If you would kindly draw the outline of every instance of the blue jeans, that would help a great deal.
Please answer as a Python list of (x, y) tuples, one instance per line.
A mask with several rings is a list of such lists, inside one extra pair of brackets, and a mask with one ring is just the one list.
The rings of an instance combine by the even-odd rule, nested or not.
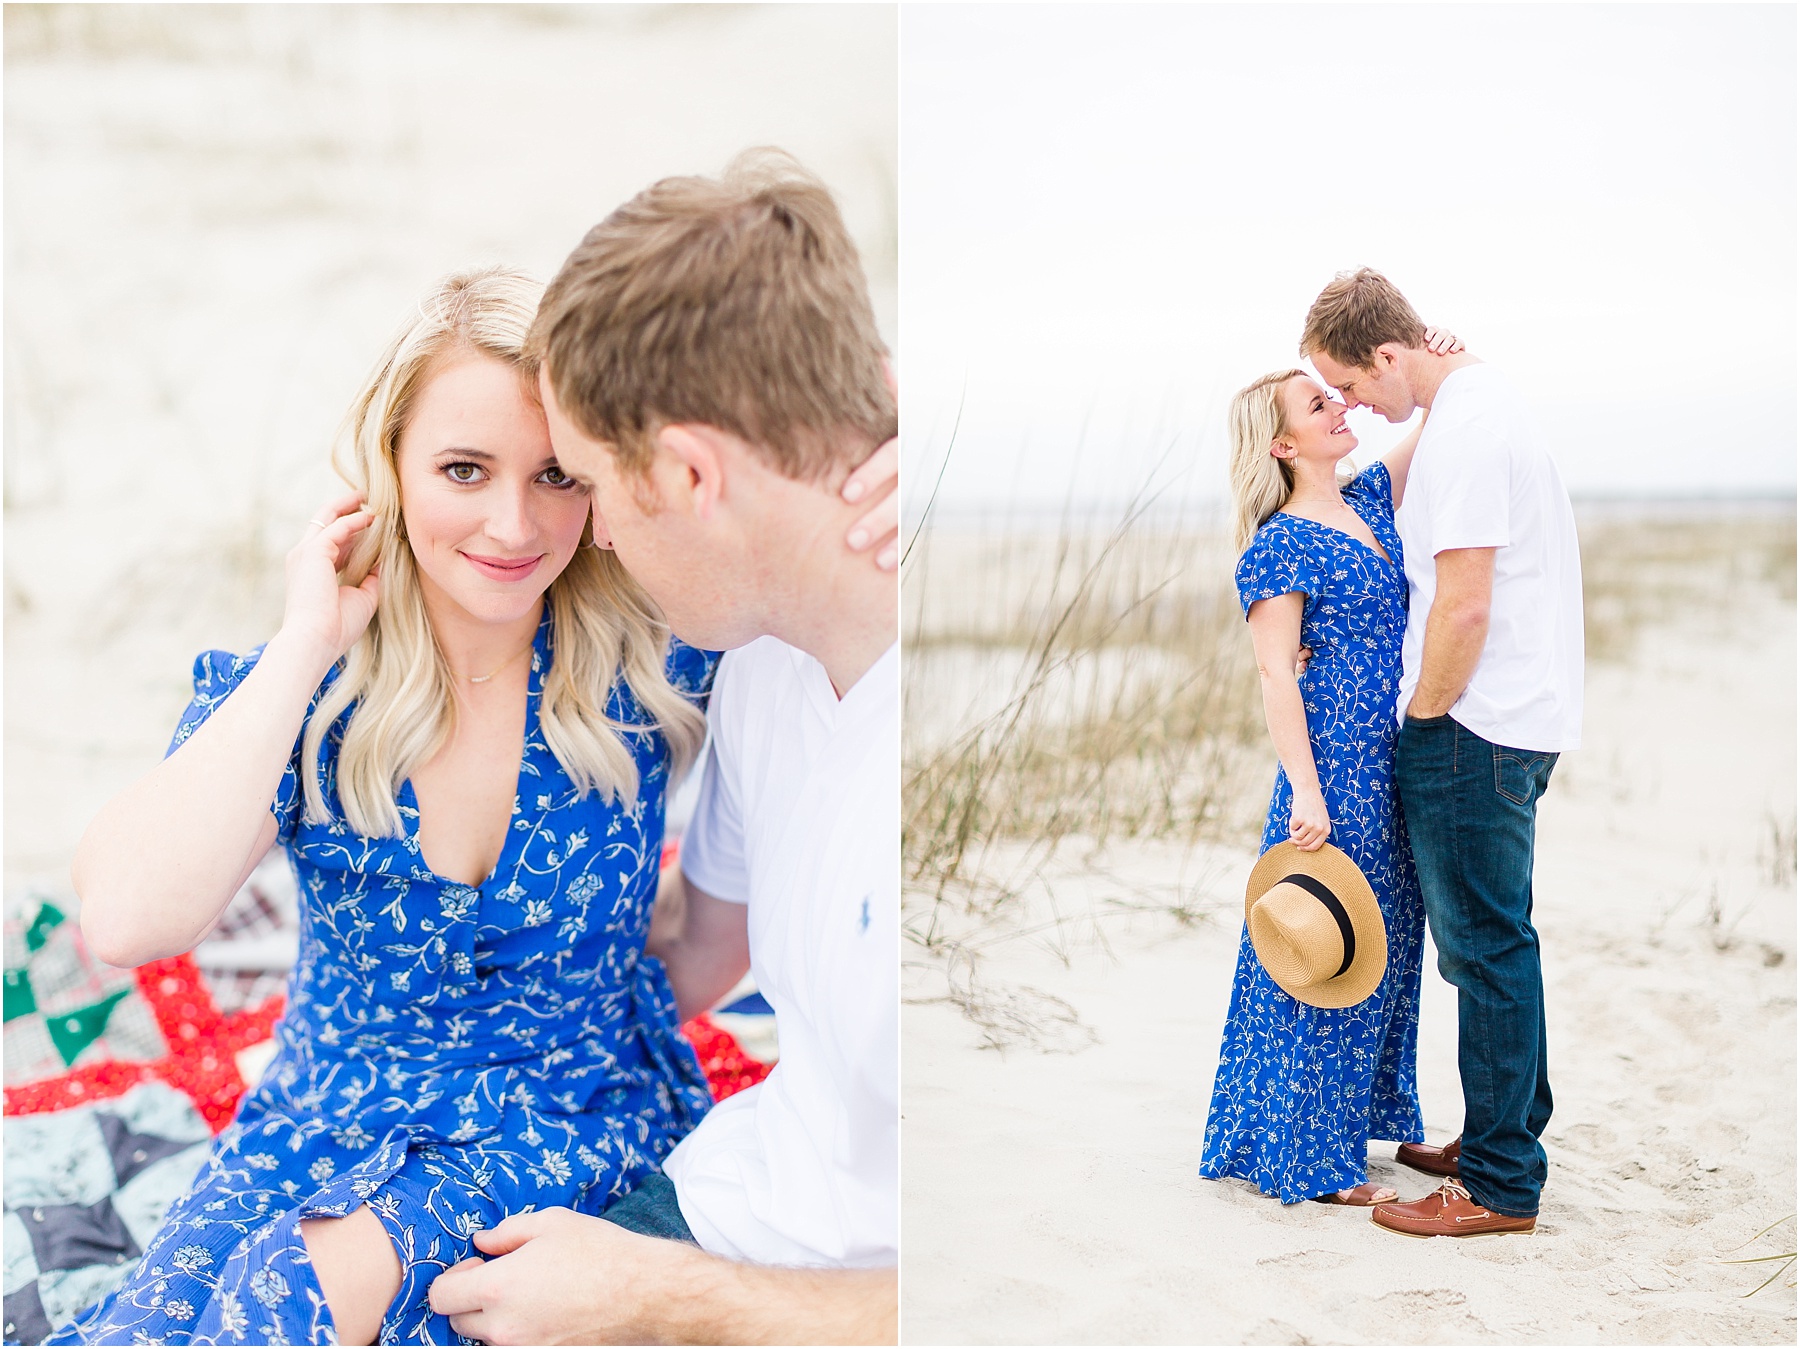
[(601, 1217), (636, 1233), (698, 1245), (681, 1212), (674, 1185), (660, 1170), (649, 1175), (628, 1194), (603, 1211)]
[(1439, 953), (1439, 973), (1459, 991), (1459, 1069), (1466, 1103), (1460, 1166), (1462, 1182), (1476, 1201), (1506, 1216), (1535, 1216), (1547, 1168), (1540, 1139), (1552, 1112), (1539, 941), (1531, 921), (1535, 812), (1558, 757), (1555, 753), (1515, 749), (1490, 743), (1446, 716), (1404, 721), (1397, 748), (1397, 784), (1417, 867), (1428, 923)]

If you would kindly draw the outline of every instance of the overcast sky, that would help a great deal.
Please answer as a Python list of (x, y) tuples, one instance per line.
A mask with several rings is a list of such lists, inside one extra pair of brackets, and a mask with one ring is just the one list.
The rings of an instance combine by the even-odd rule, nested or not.
[[(1306, 306), (1337, 270), (1368, 264), (1385, 271), (1430, 322), (1446, 324), (1515, 379), (1535, 408), (1574, 492), (1672, 495), (1792, 491), (1795, 480), (1795, 19), (1791, 5), (906, 6), (902, 19), (902, 346), (910, 512), (921, 509), (962, 415), (939, 502), (954, 508), (1119, 501), (1161, 468), (1170, 498), (1203, 499), (1223, 490), (1225, 405), (1232, 391), (1263, 372), (1292, 364)], [(1353, 424), (1371, 451), (1401, 434), (1361, 411)]]

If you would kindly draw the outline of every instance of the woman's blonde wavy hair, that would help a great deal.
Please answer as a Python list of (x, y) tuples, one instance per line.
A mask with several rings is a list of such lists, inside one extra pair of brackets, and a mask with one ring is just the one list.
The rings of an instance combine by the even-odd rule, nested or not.
[(1271, 444), (1289, 430), (1282, 391), (1287, 381), (1308, 372), (1295, 368), (1267, 374), (1234, 394), (1228, 416), (1231, 440), (1230, 475), (1234, 515), (1234, 548), (1241, 554), (1259, 527), (1290, 499), (1295, 485), (1292, 464), (1270, 454)]
[[(347, 822), (365, 837), (399, 837), (405, 833), (396, 800), (400, 785), (441, 748), (455, 727), (454, 679), (428, 621), (411, 548), (404, 534), (396, 456), (402, 431), (423, 387), (451, 356), (463, 352), (484, 355), (515, 368), (532, 402), (537, 398), (535, 365), (522, 353), (543, 286), (519, 270), (493, 268), (450, 275), (421, 302), (417, 316), (396, 334), (353, 403), (333, 462), (341, 476), (364, 494), (375, 521), (362, 533), (340, 576), (354, 586), (378, 568), (381, 598), (370, 626), (343, 658), (341, 675), (321, 699), (302, 736), (306, 820), (316, 824), (330, 820), (317, 772), (327, 731), (353, 705), (337, 760), (336, 788)], [(658, 609), (611, 552), (586, 545), (592, 536), (584, 530), (583, 545), (546, 591), (554, 628), (552, 665), (544, 677), (539, 718), (544, 740), (579, 791), (634, 805), (640, 782), (627, 736), (644, 728), (614, 722), (604, 710), (616, 676), (621, 675), (670, 748), (672, 780), (692, 762), (704, 739), (704, 717), (668, 681), (664, 668), (671, 635)]]

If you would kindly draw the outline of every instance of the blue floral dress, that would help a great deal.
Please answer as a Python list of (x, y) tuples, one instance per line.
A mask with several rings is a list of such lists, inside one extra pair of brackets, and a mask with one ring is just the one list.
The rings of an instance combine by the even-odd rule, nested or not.
[[(304, 823), (297, 752), (271, 806), (300, 883), (300, 949), (272, 1062), (125, 1284), (51, 1338), (50, 1343), (322, 1344), (337, 1336), (297, 1227), (302, 1217), (344, 1216), (366, 1202), (383, 1223), (403, 1264), (403, 1284), (381, 1327), (382, 1343), (464, 1343), (426, 1300), (434, 1276), (474, 1252), (469, 1235), (519, 1211), (561, 1205), (594, 1212), (641, 1181), (708, 1110), (711, 1098), (696, 1058), (679, 1033), (673, 996), (660, 962), (642, 953), (660, 869), (667, 746), (622, 680), (609, 694), (608, 715), (627, 726), (642, 784), (633, 807), (578, 794), (542, 737), (537, 713), (554, 643), (547, 615), (535, 636), (523, 752), (509, 835), (492, 877), (475, 887), (433, 875), (419, 851), (417, 801), (408, 782), (397, 799), (407, 836), (379, 839), (354, 834), (338, 813), (335, 756), (349, 713), (331, 731), (322, 782), (331, 820)], [(170, 748), (180, 745), (253, 669), (260, 651), (241, 658), (210, 651), (195, 662), (195, 695)], [(676, 643), (668, 660), (671, 682), (698, 701), (709, 691), (716, 658)]]
[[(1387, 469), (1378, 462), (1345, 487), (1343, 497), (1368, 525), (1388, 557), (1340, 530), (1281, 512), (1260, 527), (1238, 564), (1236, 582), (1245, 613), (1255, 601), (1298, 591), (1306, 596), (1300, 639), (1314, 654), (1300, 682), (1310, 741), (1332, 825), (1330, 841), (1353, 859), (1371, 883), (1386, 922), (1389, 964), (1371, 997), (1351, 1008), (1327, 1009), (1303, 1004), (1272, 982), (1243, 933), (1207, 1125), (1200, 1175), (1240, 1177), (1289, 1204), (1366, 1181), (1368, 1139), (1423, 1140), (1414, 1071), (1424, 918), (1421, 896), (1395, 786), (1396, 708), (1408, 594)], [(1265, 852), (1288, 837), (1293, 789), (1279, 768), (1260, 846)]]

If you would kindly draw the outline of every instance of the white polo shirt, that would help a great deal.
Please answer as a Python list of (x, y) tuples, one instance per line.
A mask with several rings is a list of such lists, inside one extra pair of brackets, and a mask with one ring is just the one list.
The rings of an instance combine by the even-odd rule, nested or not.
[(893, 645), (840, 701), (819, 661), (769, 636), (723, 657), (709, 705), (712, 740), (696, 811), (683, 840), (680, 866), (696, 886), (721, 899), (747, 903), (751, 966), (758, 989), (774, 1010), (781, 1057), (766, 1081), (720, 1102), (664, 1162), (688, 1225), (704, 1250), (758, 1263), (834, 1267), (886, 1266), (897, 1263), (899, 1135), (899, 646)]
[(1486, 641), (1470, 683), (1449, 713), (1458, 723), (1494, 744), (1538, 751), (1566, 751), (1579, 746), (1582, 716), (1584, 647), (1580, 561), (1572, 506), (1547, 447), (1517, 392), (1493, 366), (1478, 362), (1450, 373), (1438, 390), (1410, 469), (1397, 518), (1410, 594), (1398, 712), (1402, 717), (1418, 683), (1427, 617), (1436, 591), (1436, 555), (1449, 549), (1496, 548), (1493, 592)]

